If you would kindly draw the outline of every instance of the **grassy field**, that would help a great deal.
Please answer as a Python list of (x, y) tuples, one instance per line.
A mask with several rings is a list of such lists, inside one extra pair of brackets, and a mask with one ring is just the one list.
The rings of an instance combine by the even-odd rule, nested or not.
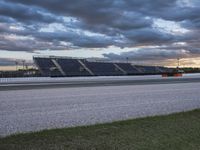
[(159, 150), (200, 150), (200, 110), (195, 110), (189, 112), (173, 114), (172, 115), (164, 116), (151, 117), (139, 119), (130, 120), (98, 125), (82, 127), (59, 129), (41, 131), (41, 132), (21, 134), (15, 135), (0, 139), (0, 150), (65, 150), (115, 150)]

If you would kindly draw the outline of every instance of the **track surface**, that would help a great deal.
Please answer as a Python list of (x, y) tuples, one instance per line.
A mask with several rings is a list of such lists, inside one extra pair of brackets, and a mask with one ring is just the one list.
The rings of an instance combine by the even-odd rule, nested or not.
[[(186, 76), (180, 79), (187, 79), (182, 82), (179, 78), (173, 79), (163, 79), (171, 81), (167, 85), (163, 82), (152, 84), (150, 82), (154, 83), (156, 82), (150, 80), (162, 80), (155, 77), (147, 77), (145, 80), (144, 77), (134, 77), (135, 82), (139, 83), (129, 85), (115, 83), (108, 86), (103, 86), (104, 84), (83, 87), (84, 86), (64, 86), (61, 88), (52, 87), (52, 82), (48, 87), (37, 89), (27, 89), (23, 89), (24, 85), (29, 84), (34, 84), (33, 80), (24, 81), (16, 81), (17, 79), (10, 81), (1, 81), (1, 86), (8, 87), (17, 86), (14, 84), (21, 84), (18, 90), (9, 89), (0, 91), (0, 136), (4, 136), (20, 132), (36, 131), (45, 129), (76, 126), (94, 124), (134, 118), (139, 117), (157, 115), (189, 110), (197, 108), (200, 108), (200, 91), (199, 93), (200, 82), (197, 80), (199, 75), (192, 76)], [(125, 80), (127, 84), (131, 77), (112, 77), (108, 78), (104, 77), (102, 78), (96, 78), (99, 82), (109, 80), (109, 81), (116, 80), (115, 82)], [(76, 78), (75, 80), (93, 80), (95, 83), (95, 79)], [(142, 81), (149, 81), (149, 84), (138, 84)], [(60, 80), (59, 82), (64, 82), (61, 80), (74, 80), (72, 79), (52, 79), (55, 80)], [(39, 83), (34, 83), (39, 87), (40, 84), (44, 84), (44, 80)], [(172, 82), (171, 80), (178, 80)], [(45, 81), (45, 83), (50, 84)]]
[(181, 77), (175, 77), (163, 78), (159, 75), (139, 76), (121, 76), (101, 77), (82, 77), (62, 78), (15, 78), (9, 79), (3, 78), (5, 79), (0, 79), (0, 91), (15, 90), (23, 90), (34, 89), (55, 88), (61, 88), (82, 87), (88, 87), (105, 86), (109, 86), (134, 85), (138, 85), (157, 84), (161, 84), (182, 83), (191, 83), (200, 82), (200, 74), (188, 74)]

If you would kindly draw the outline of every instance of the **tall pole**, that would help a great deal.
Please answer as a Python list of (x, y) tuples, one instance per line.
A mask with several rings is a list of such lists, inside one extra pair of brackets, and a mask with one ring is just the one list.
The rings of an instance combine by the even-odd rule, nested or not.
[(128, 59), (130, 58), (126, 57), (127, 62), (128, 64)]
[(180, 58), (177, 58), (177, 68), (181, 67), (180, 66)]
[(16, 67), (16, 72), (18, 69), (18, 63), (16, 59), (15, 63)]
[(24, 71), (25, 64), (25, 60), (22, 60), (23, 65), (23, 69)]

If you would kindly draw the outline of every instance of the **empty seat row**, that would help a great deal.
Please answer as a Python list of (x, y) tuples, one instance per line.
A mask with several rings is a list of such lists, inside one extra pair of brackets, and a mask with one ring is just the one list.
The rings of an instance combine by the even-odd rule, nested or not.
[(137, 69), (137, 68), (133, 66), (129, 63), (116, 63), (116, 65), (118, 65), (121, 69), (125, 71), (127, 75), (138, 74), (142, 73), (141, 72), (141, 71)]
[(113, 75), (123, 75), (123, 72), (112, 63), (100, 62), (90, 62), (86, 61), (84, 62), (87, 67), (96, 75), (100, 76)]
[(155, 66), (134, 66), (137, 68), (143, 73), (146, 74), (154, 74), (161, 73), (161, 71)]

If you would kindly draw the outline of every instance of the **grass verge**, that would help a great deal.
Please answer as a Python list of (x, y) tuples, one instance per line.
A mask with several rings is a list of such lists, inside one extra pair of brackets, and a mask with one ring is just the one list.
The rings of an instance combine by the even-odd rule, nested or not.
[(111, 149), (127, 150), (131, 149), (136, 150), (200, 150), (200, 110), (195, 110), (193, 111), (180, 113), (164, 116), (160, 116), (137, 119), (116, 122), (112, 123), (89, 126), (70, 128), (47, 130), (39, 132), (31, 133), (20, 134), (14, 135), (0, 139), (0, 150), (65, 150), (113, 150)]

